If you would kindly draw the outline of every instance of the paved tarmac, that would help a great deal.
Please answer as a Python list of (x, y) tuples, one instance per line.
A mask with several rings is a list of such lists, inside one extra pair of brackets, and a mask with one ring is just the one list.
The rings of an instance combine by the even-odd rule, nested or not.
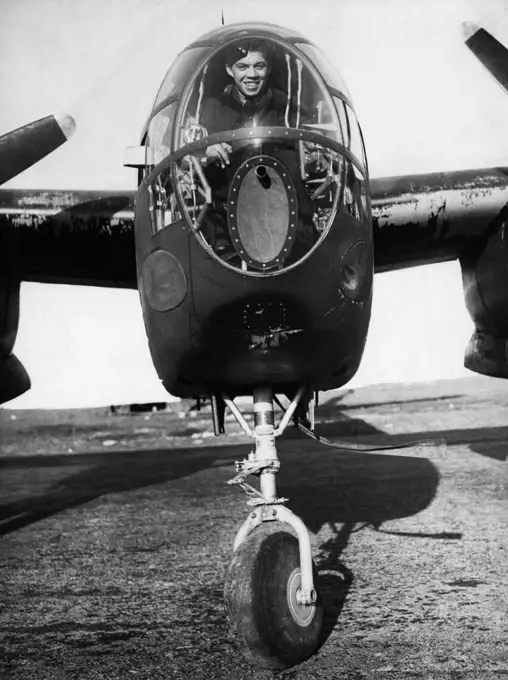
[(221, 592), (235, 532), (247, 514), (242, 492), (225, 485), (233, 473), (232, 460), (245, 456), (250, 447), (235, 427), (231, 438), (211, 439), (209, 422), (190, 414), (111, 416), (99, 411), (46, 414), (1, 411), (0, 468), (0, 676), (4, 679), (235, 679), (325, 679), (404, 678), (488, 680), (508, 677), (508, 382), (475, 379), (431, 384), (369, 388), (333, 395), (319, 408), (317, 429), (330, 439), (348, 438), (363, 443), (402, 441), (424, 437), (447, 440), (447, 446), (429, 446), (414, 456), (405, 451), (381, 455), (334, 451), (290, 431), (280, 441), (279, 491), (310, 528), (326, 613), (322, 644), (316, 655), (299, 666), (277, 675), (251, 668), (237, 652), (226, 625)]

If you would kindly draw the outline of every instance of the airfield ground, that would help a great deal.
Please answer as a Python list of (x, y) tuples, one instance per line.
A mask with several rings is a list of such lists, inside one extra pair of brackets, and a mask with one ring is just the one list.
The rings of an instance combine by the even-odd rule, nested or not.
[(107, 409), (80, 411), (0, 411), (0, 677), (22, 679), (179, 679), (323, 679), (406, 678), (488, 680), (508, 677), (508, 382), (474, 378), (465, 380), (406, 386), (384, 386), (332, 393), (318, 410), (317, 430), (330, 439), (348, 438), (363, 443), (445, 438), (446, 446), (436, 443), (412, 455), (405, 451), (384, 455), (334, 451), (312, 441), (291, 428), (280, 441), (279, 491), (310, 528), (326, 611), (322, 645), (316, 655), (302, 665), (278, 675), (253, 669), (242, 660), (228, 634), (222, 599), (223, 578), (231, 555), (233, 535), (247, 513), (242, 492), (225, 485), (233, 473), (233, 460), (246, 456), (250, 443), (231, 420), (227, 421), (230, 437), (213, 438), (208, 414), (188, 413), (175, 404), (168, 413), (111, 415)]

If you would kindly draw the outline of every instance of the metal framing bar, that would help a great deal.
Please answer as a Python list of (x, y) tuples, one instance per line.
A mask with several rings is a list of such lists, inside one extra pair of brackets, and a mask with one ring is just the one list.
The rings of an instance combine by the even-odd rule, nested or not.
[(308, 531), (303, 521), (288, 508), (284, 506), (277, 506), (277, 511), (278, 519), (290, 525), (296, 532), (299, 543), (299, 548), (301, 579), (301, 588), (297, 594), (297, 599), (299, 604), (310, 605), (315, 603), (317, 595), (314, 588), (312, 554), (310, 538)]
[(233, 548), (235, 552), (245, 540), (252, 531), (262, 522), (261, 518), (261, 514), (258, 510), (251, 512), (238, 531), (236, 535)]
[(278, 427), (275, 431), (274, 436), (278, 436), (283, 433), (286, 428), (298, 405), (305, 391), (305, 386), (300, 387), (295, 396), (286, 410), (283, 417), (280, 422)]
[(223, 394), (222, 397), (227, 406), (228, 406), (242, 428), (250, 437), (255, 438), (255, 434), (251, 427), (245, 419), (243, 415), (236, 405), (233, 400), (228, 398), (227, 396)]

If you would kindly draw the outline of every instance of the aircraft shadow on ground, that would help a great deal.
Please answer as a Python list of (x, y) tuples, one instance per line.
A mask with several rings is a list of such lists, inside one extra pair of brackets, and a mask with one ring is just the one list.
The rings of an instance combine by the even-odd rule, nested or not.
[[(210, 467), (219, 459), (225, 459), (229, 456), (221, 447), (199, 448), (188, 449), (184, 448), (114, 452), (94, 452), (79, 454), (56, 454), (0, 458), (0, 470), (17, 469), (26, 469), (28, 478), (30, 468), (36, 468), (40, 484), (44, 484), (45, 476), (44, 469), (74, 466), (83, 468), (52, 485), (41, 495), (31, 494), (21, 500), (0, 505), (0, 535), (7, 534), (68, 509), (85, 504), (107, 494), (130, 491), (188, 476)], [(235, 446), (231, 457), (242, 457), (248, 453), (248, 448)]]

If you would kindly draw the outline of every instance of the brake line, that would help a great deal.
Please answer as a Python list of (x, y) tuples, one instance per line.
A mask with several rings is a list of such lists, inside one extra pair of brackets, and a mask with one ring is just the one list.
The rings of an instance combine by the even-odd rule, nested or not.
[(345, 441), (338, 442), (334, 442), (324, 437), (319, 435), (313, 430), (304, 426), (296, 417), (294, 419), (295, 424), (303, 433), (317, 442), (325, 445), (329, 447), (345, 451), (351, 451), (371, 453), (382, 453), (388, 451), (393, 451), (398, 449), (419, 448), (427, 448), (434, 447), (438, 449), (432, 457), (443, 455), (442, 449), (447, 447), (445, 438), (416, 440), (398, 444), (378, 445), (374, 446)]

